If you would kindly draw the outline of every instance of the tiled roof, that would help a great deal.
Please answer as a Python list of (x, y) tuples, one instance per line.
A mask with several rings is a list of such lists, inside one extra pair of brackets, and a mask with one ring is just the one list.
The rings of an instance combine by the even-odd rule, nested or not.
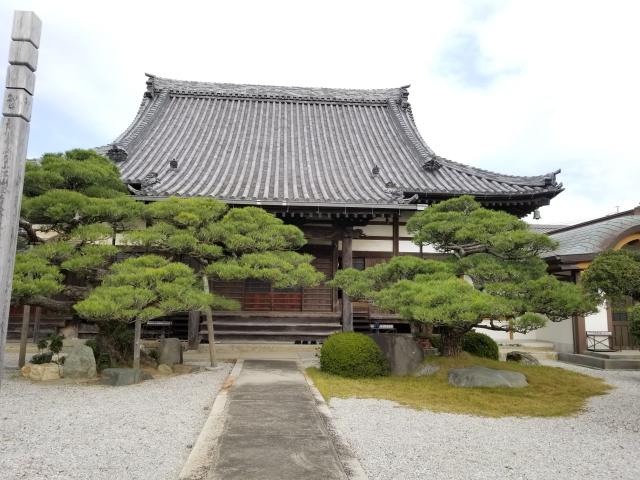
[(530, 229), (538, 233), (547, 233), (564, 227), (567, 225), (558, 225), (542, 224), (532, 223), (528, 225)]
[(561, 256), (568, 255), (586, 255), (598, 253), (612, 247), (611, 243), (615, 241), (618, 237), (631, 229), (637, 228), (640, 233), (640, 215), (632, 215), (606, 217), (602, 219), (562, 228), (556, 231), (550, 232), (549, 236), (559, 242), (559, 246), (555, 251), (547, 253), (545, 257)]
[(397, 205), (416, 193), (421, 202), (465, 194), (524, 203), (531, 211), (563, 190), (555, 179), (555, 173), (533, 177), (507, 176), (467, 166), (437, 156), (422, 139), (413, 120), (406, 87), (376, 90), (360, 90), (239, 85), (181, 81), (149, 76), (146, 93), (137, 115), (130, 127), (110, 145), (100, 149), (119, 163), (123, 180), (130, 184), (141, 184), (140, 194), (151, 196), (212, 196), (229, 201), (253, 203), (264, 201), (322, 204)]

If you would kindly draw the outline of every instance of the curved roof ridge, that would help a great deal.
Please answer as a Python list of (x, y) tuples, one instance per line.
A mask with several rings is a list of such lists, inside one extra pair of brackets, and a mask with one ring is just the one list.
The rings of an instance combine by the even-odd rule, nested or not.
[(315, 87), (297, 87), (207, 82), (170, 79), (146, 73), (149, 78), (147, 82), (149, 93), (154, 94), (162, 90), (167, 90), (177, 93), (206, 94), (224, 96), (236, 96), (242, 98), (257, 98), (291, 100), (307, 100), (373, 103), (384, 103), (391, 99), (398, 101), (403, 93), (403, 88), (371, 89), (354, 89)]
[(562, 190), (562, 184), (557, 184), (555, 176), (561, 172), (560, 169), (546, 174), (534, 176), (519, 176), (502, 174), (488, 170), (463, 164), (435, 154), (421, 136), (417, 127), (411, 110), (411, 106), (407, 103), (405, 108), (392, 108), (397, 118), (403, 126), (403, 130), (407, 133), (409, 138), (423, 157), (427, 160), (433, 159), (443, 164), (452, 169), (475, 176), (479, 176), (503, 183), (520, 185), (556, 187)]

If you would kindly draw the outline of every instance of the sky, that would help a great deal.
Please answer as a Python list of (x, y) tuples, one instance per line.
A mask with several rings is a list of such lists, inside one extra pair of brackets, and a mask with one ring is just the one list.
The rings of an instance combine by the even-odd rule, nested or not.
[(441, 1), (245, 1), (141, 1), (3, 0), (0, 5), (0, 62), (6, 62), (13, 10), (35, 10), (43, 23), (28, 157), (37, 158), (43, 153), (110, 144), (133, 120), (145, 89), (145, 72), (172, 78), (218, 82), (348, 88), (387, 88), (411, 84), (409, 100), (421, 135), (438, 155), (463, 163), (511, 175), (538, 175), (562, 169), (559, 178), (566, 190), (540, 210), (542, 224), (569, 224), (633, 208), (640, 203), (640, 63), (637, 49), (640, 44), (640, 2), (632, 0)]

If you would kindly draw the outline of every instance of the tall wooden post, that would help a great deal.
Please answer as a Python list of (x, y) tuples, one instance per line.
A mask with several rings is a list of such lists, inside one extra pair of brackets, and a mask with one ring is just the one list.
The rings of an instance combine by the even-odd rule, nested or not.
[(33, 330), (33, 343), (37, 345), (39, 338), (39, 333), (41, 314), (41, 310), (42, 310), (40, 306), (35, 307), (34, 323)]
[[(353, 265), (352, 245), (353, 231), (353, 226), (345, 226), (343, 230), (342, 245), (342, 269), (351, 268)], [(354, 330), (353, 323), (353, 313), (351, 300), (343, 289), (342, 296), (342, 321), (343, 331), (347, 332), (351, 332)]]
[(200, 311), (190, 311), (188, 321), (188, 345), (189, 349), (197, 349), (200, 342)]
[(134, 340), (133, 363), (133, 368), (138, 369), (140, 368), (140, 361), (141, 339), (141, 320), (138, 318), (135, 319), (134, 336)]
[(0, 382), (4, 368), (4, 354), (7, 330), (18, 227), (31, 114), (32, 100), (34, 89), (41, 29), (41, 20), (32, 12), (16, 11), (14, 15), (3, 106), (3, 115), (0, 127), (0, 351)]
[(392, 252), (393, 256), (399, 256), (399, 216), (397, 213), (393, 215), (392, 226)]
[(25, 365), (26, 359), (26, 354), (28, 335), (30, 319), (30, 313), (31, 309), (30, 305), (23, 305), (23, 313), (21, 331), (20, 339), (19, 358), (19, 367), (21, 368)]
[[(210, 363), (211, 367), (216, 367), (215, 343), (214, 332), (213, 320), (213, 316), (211, 308), (207, 307), (205, 311), (206, 317), (207, 332), (209, 349)], [(210, 292), (209, 282), (206, 274), (202, 274), (203, 284), (203, 288), (206, 293)]]

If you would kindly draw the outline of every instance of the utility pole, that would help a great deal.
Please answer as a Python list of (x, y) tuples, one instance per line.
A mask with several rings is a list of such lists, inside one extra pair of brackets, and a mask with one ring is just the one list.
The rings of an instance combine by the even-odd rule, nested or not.
[(4, 370), (4, 353), (6, 340), (19, 219), (32, 104), (41, 31), (41, 21), (33, 12), (15, 11), (14, 15), (3, 104), (2, 117), (0, 128), (0, 358), (0, 383)]

